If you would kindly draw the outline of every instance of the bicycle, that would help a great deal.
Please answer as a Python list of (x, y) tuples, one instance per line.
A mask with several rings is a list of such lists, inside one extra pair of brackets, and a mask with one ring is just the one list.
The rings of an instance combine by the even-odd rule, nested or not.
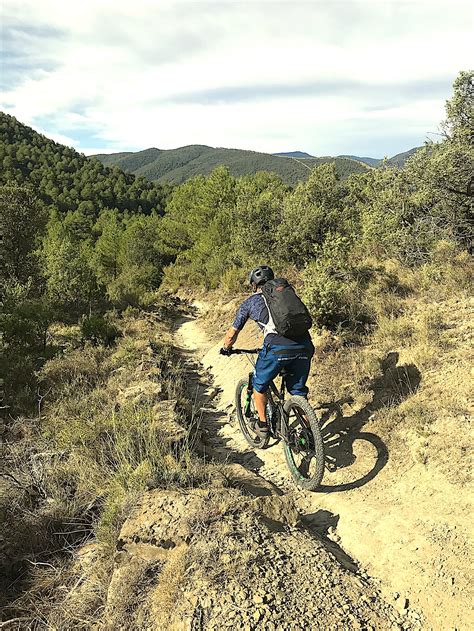
[[(273, 381), (269, 385), (267, 408), (267, 419), (269, 423), (269, 433), (263, 438), (259, 437), (254, 430), (258, 419), (253, 396), (253, 371), (247, 378), (239, 381), (236, 388), (235, 400), (237, 416), (241, 430), (248, 444), (254, 448), (267, 448), (271, 438), (283, 441), (286, 461), (293, 479), (298, 486), (306, 490), (315, 490), (321, 483), (324, 472), (324, 447), (319, 423), (313, 409), (305, 397), (292, 395), (285, 401), (286, 379), (287, 372), (284, 366), (280, 374), (282, 380), (279, 390)], [(251, 355), (260, 353), (260, 349), (229, 349), (229, 354), (245, 354), (250, 363), (255, 367), (255, 362)]]

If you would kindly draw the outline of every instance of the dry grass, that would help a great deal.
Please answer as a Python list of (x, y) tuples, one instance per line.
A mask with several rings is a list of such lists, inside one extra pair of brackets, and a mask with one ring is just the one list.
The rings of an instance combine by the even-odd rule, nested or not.
[[(171, 333), (157, 318), (149, 315), (142, 320), (122, 320), (124, 336), (115, 348), (87, 347), (72, 350), (46, 364), (42, 372), (43, 389), (49, 392), (40, 422), (19, 421), (10, 443), (4, 449), (3, 469), (13, 476), (2, 488), (0, 511), (6, 551), (18, 561), (12, 565), (4, 602), (6, 617), (25, 617), (25, 625), (52, 628), (90, 628), (104, 602), (118, 531), (137, 498), (148, 488), (208, 484), (212, 472), (191, 454), (192, 428), (186, 421), (184, 378), (180, 360), (171, 345)], [(163, 420), (156, 402), (176, 399), (170, 409), (176, 409), (175, 420), (179, 438), (176, 442), (169, 433), (169, 412), (165, 405)], [(76, 558), (76, 553), (87, 541), (95, 541), (96, 553), (86, 569)], [(166, 431), (160, 427), (165, 420)]]
[[(409, 289), (404, 296), (399, 296), (399, 309), (392, 309), (393, 294), (374, 295), (377, 323), (372, 332), (356, 344), (349, 345), (342, 343), (326, 332), (321, 339), (313, 366), (315, 371), (311, 378), (313, 401), (326, 403), (349, 400), (353, 413), (373, 406), (380, 388), (392, 390), (391, 395), (380, 399), (381, 403), (363, 423), (370, 422), (370, 431), (377, 433), (393, 452), (393, 458), (405, 458), (405, 464), (416, 463), (433, 466), (455, 484), (464, 485), (469, 481), (470, 435), (468, 420), (472, 412), (472, 377), (470, 370), (472, 359), (472, 315), (474, 305), (469, 295), (472, 272), (471, 264), (464, 261), (447, 264), (442, 273), (434, 264), (415, 270), (407, 270), (392, 262), (390, 272), (398, 274), (401, 284)], [(389, 383), (385, 377), (384, 362), (389, 356), (396, 357), (398, 368), (408, 367), (412, 374), (420, 373), (420, 382), (407, 389), (405, 383)], [(440, 285), (432, 283), (435, 270)], [(403, 373), (394, 371), (397, 378)]]
[(181, 588), (185, 581), (186, 572), (189, 566), (188, 549), (187, 545), (182, 545), (175, 548), (170, 552), (169, 557), (159, 577), (158, 585), (154, 588), (149, 601), (151, 605), (150, 610), (150, 619), (156, 623), (160, 624), (163, 628), (167, 628), (170, 624), (179, 602), (182, 597)]

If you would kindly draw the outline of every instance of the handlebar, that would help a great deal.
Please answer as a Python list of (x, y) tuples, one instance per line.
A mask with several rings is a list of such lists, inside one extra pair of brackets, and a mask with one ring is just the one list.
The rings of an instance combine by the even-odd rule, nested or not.
[(234, 349), (232, 348), (227, 350), (225, 354), (227, 355), (240, 354), (256, 354), (260, 353), (261, 349), (260, 348), (252, 349)]

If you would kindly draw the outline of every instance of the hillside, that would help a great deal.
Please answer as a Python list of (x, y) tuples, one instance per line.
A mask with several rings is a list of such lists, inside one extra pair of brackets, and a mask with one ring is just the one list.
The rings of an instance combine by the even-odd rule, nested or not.
[(365, 163), (370, 166), (372, 167), (376, 167), (380, 164), (381, 160), (382, 159), (378, 159), (369, 157), (361, 157), (353, 155), (340, 155), (339, 158), (343, 158), (350, 159)]
[[(63, 353), (45, 365), (40, 376), (50, 391), (40, 425), (21, 420), (0, 447), (0, 589), (0, 626), (21, 629), (204, 629), (310, 628), (316, 616), (327, 629), (344, 628), (349, 618), (359, 628), (387, 628), (404, 623), (406, 631), (419, 630), (418, 613), (411, 608), (407, 617), (382, 595), (378, 581), (372, 578), (296, 508), (293, 498), (265, 479), (228, 458), (219, 458), (207, 441), (209, 423), (216, 421), (221, 412), (211, 404), (212, 388), (187, 348), (177, 346), (171, 330), (191, 320), (178, 301), (166, 304), (166, 312), (134, 314), (115, 319), (122, 336), (110, 347), (81, 346), (74, 327), (57, 327), (52, 333), (57, 343), (68, 344)], [(202, 406), (198, 425), (193, 422), (195, 406)]]
[[(407, 151), (400, 153), (388, 158), (387, 163), (389, 166), (393, 166), (398, 168), (402, 168), (405, 164), (408, 159), (423, 147), (415, 147)], [(340, 155), (339, 158), (343, 158), (350, 159), (360, 162), (362, 162), (372, 167), (376, 168), (382, 164), (383, 160), (369, 157), (361, 157), (353, 155)]]
[[(342, 180), (333, 160), (317, 165), (296, 187), (287, 186), (277, 174), (263, 171), (235, 178), (224, 165), (172, 188), (100, 163), (50, 141), (7, 115), (1, 118), (0, 233), (2, 237), (0, 340), (0, 629), (217, 631), (226, 628), (261, 631), (320, 629), (417, 631), (473, 628), (469, 489), (472, 485), (472, 316), (473, 312), (472, 177), (474, 170), (472, 135), (473, 72), (460, 72), (446, 108), (445, 136), (399, 168), (373, 168), (349, 160), (362, 171)], [(290, 281), (311, 313), (314, 357), (303, 365), (301, 350), (292, 358), (252, 322), (223, 340), (242, 300), (260, 289), (248, 284), (248, 271), (264, 262)], [(294, 396), (276, 411), (271, 399), (261, 416), (271, 437), (268, 445), (254, 439), (257, 397), (251, 397), (251, 356), (244, 350), (262, 348), (255, 373), (272, 357), (288, 364), (287, 389), (296, 363), (309, 390), (307, 397)], [(120, 154), (142, 171), (171, 154), (153, 147), (145, 152)], [(194, 161), (213, 162), (217, 148), (182, 147), (181, 176)], [(317, 159), (267, 157), (281, 164), (306, 166)]]
[(367, 171), (365, 166), (351, 159), (324, 157), (320, 158), (306, 157), (304, 164), (293, 158), (237, 149), (215, 148), (203, 145), (190, 145), (172, 150), (161, 150), (152, 148), (137, 152), (110, 154), (100, 154), (93, 156), (103, 164), (109, 166), (116, 165), (126, 171), (153, 181), (166, 182), (178, 184), (196, 175), (208, 175), (218, 166), (223, 165), (229, 167), (231, 175), (235, 177), (265, 171), (276, 173), (289, 185), (295, 185), (298, 181), (306, 180), (312, 168), (324, 163), (335, 162), (337, 172), (342, 179), (353, 173), (359, 173)]
[[(205, 424), (209, 442), (227, 461), (244, 462), (293, 498), (297, 507), (340, 544), (342, 548), (382, 581), (391, 604), (403, 611), (405, 624), (410, 621), (409, 607), (425, 614), (423, 629), (470, 628), (471, 616), (464, 608), (472, 593), (468, 562), (470, 553), (469, 528), (464, 518), (470, 502), (465, 493), (472, 480), (468, 465), (472, 435), (469, 425), (469, 359), (473, 300), (460, 292), (447, 299), (443, 290), (420, 292), (418, 278), (404, 279), (413, 283), (412, 295), (399, 299), (401, 315), (392, 330), (382, 327), (357, 348), (338, 347), (338, 339), (314, 335), (317, 354), (310, 379), (310, 400), (317, 409), (325, 438), (327, 465), (320, 494), (297, 493), (292, 486), (282, 450), (278, 446), (252, 452), (243, 437), (234, 412), (235, 384), (248, 375), (249, 363), (245, 356), (222, 357), (219, 352), (225, 329), (241, 302), (232, 296), (204, 295), (198, 303), (197, 319), (188, 319), (178, 331), (187, 347), (196, 351), (219, 393), (217, 404), (221, 415)], [(251, 322), (243, 330), (236, 345), (240, 348), (255, 348), (262, 336)], [(413, 326), (409, 341), (403, 339), (398, 331)]]
[(96, 218), (102, 209), (114, 209), (135, 211), (139, 209), (148, 214), (154, 211), (163, 212), (168, 191), (163, 186), (121, 171), (117, 169), (112, 169), (86, 157), (73, 149), (55, 142), (38, 133), (11, 116), (0, 112), (0, 163), (2, 167), (0, 174), (0, 184), (15, 183), (19, 185), (27, 184), (33, 187), (39, 198), (48, 206), (53, 206), (62, 212), (79, 210)]
[[(190, 145), (170, 150), (151, 148), (136, 152), (123, 152), (90, 156), (98, 159), (105, 166), (118, 166), (125, 171), (154, 181), (179, 184), (196, 175), (209, 175), (215, 167), (222, 165), (229, 167), (231, 175), (237, 177), (262, 171), (277, 173), (288, 185), (295, 185), (298, 181), (306, 180), (312, 168), (328, 162), (334, 162), (339, 176), (343, 179), (352, 173), (363, 173), (369, 168), (376, 167), (383, 161), (379, 159), (349, 155), (315, 157), (303, 151), (283, 152), (271, 154), (236, 149), (216, 148), (204, 145)], [(406, 160), (419, 148), (414, 148), (408, 151), (391, 157), (388, 161), (389, 166), (402, 167)]]
[(416, 147), (404, 152), (395, 155), (388, 159), (388, 164), (395, 167), (402, 168), (405, 164), (407, 160), (415, 154), (418, 150), (423, 147)]

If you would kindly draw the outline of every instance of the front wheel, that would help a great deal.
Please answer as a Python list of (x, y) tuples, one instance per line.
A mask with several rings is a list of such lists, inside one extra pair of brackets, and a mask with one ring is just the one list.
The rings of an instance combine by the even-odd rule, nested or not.
[(251, 392), (248, 392), (248, 379), (243, 379), (238, 382), (236, 389), (235, 402), (238, 421), (242, 432), (248, 444), (254, 448), (263, 448), (267, 447), (269, 440), (269, 435), (261, 439), (255, 432), (255, 426), (258, 420), (258, 414), (255, 408), (254, 400)]
[(287, 418), (288, 432), (284, 446), (286, 460), (293, 478), (299, 487), (311, 491), (316, 490), (322, 480), (324, 472), (324, 448), (319, 424), (313, 409), (307, 400), (301, 396), (292, 396), (285, 402), (284, 409)]

